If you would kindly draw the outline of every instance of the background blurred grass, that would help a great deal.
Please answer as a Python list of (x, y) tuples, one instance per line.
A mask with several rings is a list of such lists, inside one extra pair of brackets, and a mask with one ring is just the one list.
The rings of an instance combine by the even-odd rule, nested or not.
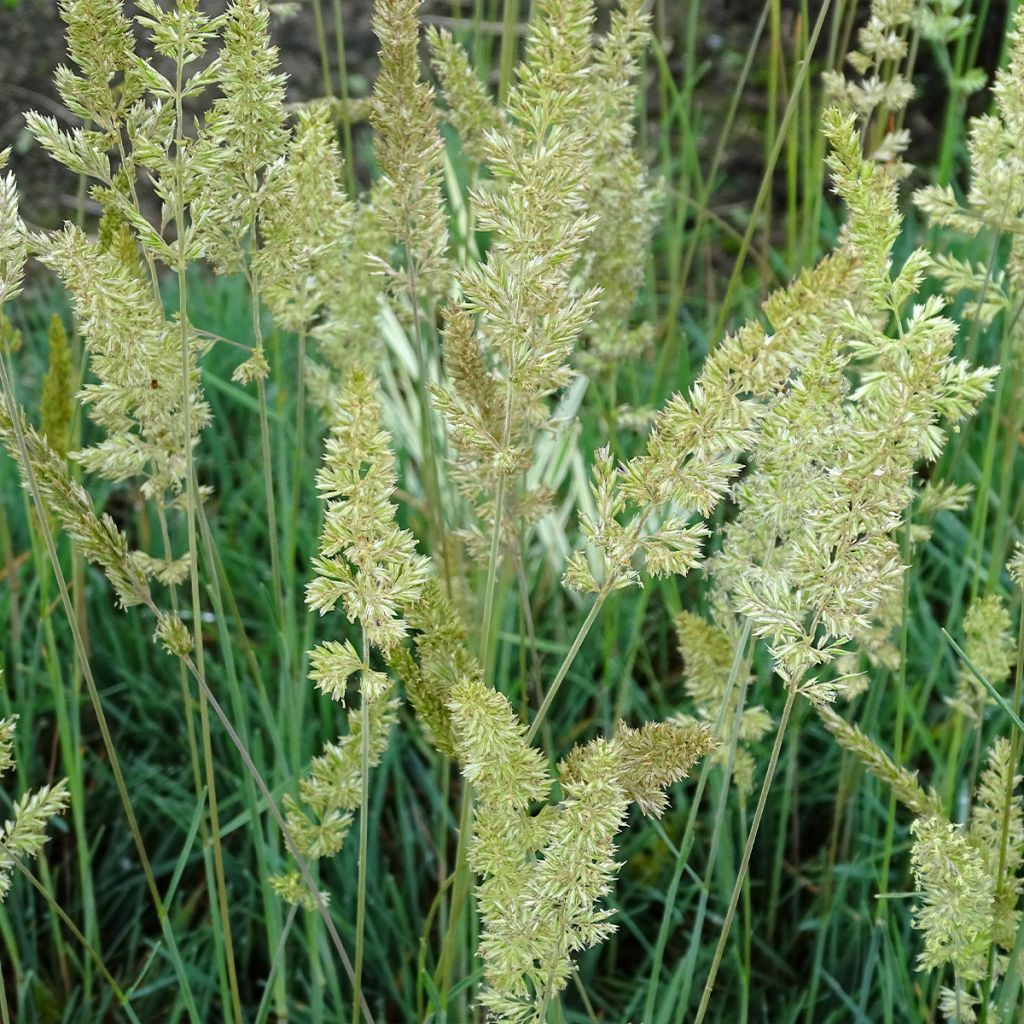
[[(37, 869), (42, 892), (21, 881), (0, 911), (0, 962), (14, 1020), (30, 1022), (121, 1020), (94, 961), (56, 916), (59, 903), (126, 991), (141, 1021), (226, 1020), (217, 917), (209, 905), (211, 859), (194, 792), (186, 728), (174, 666), (150, 642), (143, 617), (114, 610), (102, 577), (87, 572), (84, 602), (92, 659), (188, 979), (187, 996), (147, 901), (41, 544), (9, 461), (0, 462), (0, 616), (6, 680), (0, 713), (20, 712), (18, 763), (26, 780), (72, 775), (76, 811), (53, 825), (53, 842)], [(844, 55), (867, 4), (846, 2), (659, 3), (641, 140), (665, 195), (639, 313), (658, 326), (652, 358), (620, 367), (614, 379), (592, 381), (583, 399), (578, 448), (590, 452), (612, 434), (629, 455), (627, 406), (643, 409), (688, 384), (713, 338), (756, 311), (767, 292), (829, 247), (841, 218), (826, 190), (819, 133), (820, 73)], [(937, 985), (913, 970), (905, 817), (804, 712), (787, 738), (711, 1014), (718, 1021), (896, 1021), (933, 1018)], [(1024, 491), (1019, 448), (1023, 406), (1018, 362), (1002, 350), (1008, 327), (999, 321), (987, 332), (964, 330), (960, 345), (981, 363), (1004, 362), (1001, 383), (931, 475), (977, 487), (975, 506), (960, 517), (944, 512), (909, 577), (905, 671), (876, 679), (853, 713), (860, 726), (936, 785), (956, 816), (970, 789), (980, 747), (958, 743), (945, 706), (959, 668), (941, 629), (956, 635), (969, 598), (996, 589), (1020, 603), (1001, 568), (1020, 529)], [(303, 678), (281, 677), (269, 576), (256, 409), (253, 399), (230, 381), (231, 350), (216, 344), (204, 365), (204, 380), (219, 434), (199, 450), (199, 480), (214, 489), (207, 511), (221, 574), (207, 596), (216, 613), (203, 625), (210, 676), (277, 799), (341, 723)], [(450, 781), (416, 728), (401, 729), (372, 780), (367, 989), (379, 1020), (418, 1020), (432, 1004), (434, 897), (453, 855)], [(224, 736), (215, 735), (222, 827), (239, 973), (250, 1020), (287, 1009), (291, 1021), (344, 1021), (347, 1000), (320, 922), (300, 913), (283, 956), (274, 957), (287, 914), (261, 881), (280, 856), (248, 777)], [(662, 718), (688, 709), (671, 623), (675, 611), (702, 605), (702, 581), (696, 576), (613, 595), (547, 723), (548, 749), (560, 752), (617, 719)], [(688, 810), (684, 794), (660, 824), (637, 818), (623, 838), (617, 937), (580, 960), (581, 993), (571, 990), (558, 1012), (569, 1020), (640, 1020), (678, 837)], [(967, 98), (950, 89), (950, 75), (972, 66), (996, 67), (1014, 4), (968, 0), (976, 24), (950, 53), (920, 49), (914, 73), (921, 94), (912, 106), (914, 183), (961, 179), (966, 113), (986, 109), (988, 92)], [(704, 976), (746, 834), (746, 809), (734, 793), (717, 863), (704, 863), (709, 814), (698, 817), (698, 835), (674, 905), (650, 1024), (689, 1019), (697, 1000), (684, 984), (693, 953), (696, 979)], [(322, 92), (326, 74), (334, 92), (363, 93), (374, 72), (364, 4), (333, 8), (324, 1), (322, 63), (312, 6), (279, 31), (285, 66), (297, 74), (296, 99)], [(293, 346), (273, 333), (269, 341), (280, 373), (270, 389), (280, 507), (299, 511), (291, 523), (298, 559), (286, 567), (290, 606), (298, 609), (320, 515), (311, 477), (292, 479), (294, 445), (302, 445), (307, 468), (317, 460), (318, 424), (295, 437)], [(500, 87), (518, 36), (506, 30), (528, 18), (528, 3), (479, 0), (427, 7), (428, 17), (451, 19)], [(39, 103), (30, 93), (52, 73), (44, 58), (29, 76), (12, 47), (54, 22), (51, 0), (23, 0), (0, 15), (0, 90), (7, 110)], [(559, 662), (582, 617), (546, 558), (529, 560), (537, 652), (546, 671)], [(25, 343), (15, 356), (23, 403), (34, 410), (45, 365), (47, 324), (55, 310), (70, 324), (64, 300), (40, 279), (14, 314)], [(240, 282), (195, 277), (189, 306), (197, 326), (229, 339), (251, 341), (247, 297)], [(502, 604), (498, 686), (523, 701), (533, 665), (513, 580)], [(40, 157), (21, 147), (16, 169), (30, 188), (29, 219), (40, 224), (74, 215), (78, 184), (32, 174)], [(352, 843), (321, 872), (343, 939), (352, 937), (357, 850)], [(152, 529), (137, 494), (121, 487), (93, 495), (134, 538)], [(999, 265), (1006, 243), (987, 237), (973, 244), (934, 233), (931, 247)], [(320, 626), (300, 611), (287, 625), (293, 650), (307, 650)], [(362, 184), (373, 175), (364, 127), (356, 125), (350, 142)], [(777, 712), (781, 696), (759, 661), (753, 701)], [(703, 878), (711, 883), (705, 934), (690, 935)], [(0, 115), (0, 146), (21, 140), (16, 117)], [(338, 78), (336, 27), (347, 35), (349, 71)], [(923, 232), (909, 209), (906, 251)], [(403, 392), (397, 358), (390, 393), (397, 408)], [(461, 189), (459, 153), (451, 150), (452, 188)], [(415, 440), (396, 430), (399, 458)], [(712, 806), (720, 780), (714, 773), (705, 800)], [(472, 969), (469, 934), (459, 958)]]

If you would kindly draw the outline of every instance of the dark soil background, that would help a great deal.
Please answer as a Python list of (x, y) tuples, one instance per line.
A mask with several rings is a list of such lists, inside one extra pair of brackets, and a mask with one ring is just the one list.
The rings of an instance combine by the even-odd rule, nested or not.
[[(56, 117), (61, 124), (74, 122), (52, 85), (52, 69), (66, 57), (57, 0), (0, 0), (0, 147), (13, 146), (12, 166), (18, 178), (24, 218), (34, 226), (51, 227), (76, 214), (80, 181), (48, 158), (25, 131), (22, 111), (33, 108)], [(762, 5), (756, 0), (702, 0), (697, 58), (702, 68), (695, 101), (703, 119), (696, 140), (706, 163), (717, 140), (714, 129), (727, 105)], [(761, 178), (764, 152), (763, 139), (767, 87), (764, 72), (756, 72), (750, 79), (723, 168), (723, 183), (714, 196), (716, 205), (742, 208), (753, 202)], [(289, 99), (297, 103), (323, 94), (323, 80), (312, 1), (302, 0), (294, 16), (274, 22), (274, 35), (289, 82)], [(932, 155), (947, 96), (945, 82), (926, 47), (922, 47), (915, 77), (918, 91), (909, 123), (915, 139), (912, 157), (926, 164)], [(376, 72), (378, 44), (371, 30), (372, 0), (342, 0), (346, 60), (352, 96), (367, 95)], [(665, 0), (657, 5), (658, 32), (673, 71), (683, 79), (682, 43), (689, 0)], [(991, 72), (1000, 55), (1006, 0), (996, 0), (989, 7), (989, 26), (980, 56), (981, 65)], [(474, 4), (465, 0), (427, 0), (422, 9), (424, 19), (449, 22), (472, 11)], [(499, 44), (502, 0), (485, 0), (486, 38), (495, 53)], [(357, 176), (365, 183), (370, 178), (368, 131), (356, 130)], [(783, 0), (782, 39), (792, 41), (802, 5), (799, 0)], [(324, 0), (323, 11), (333, 73), (336, 53), (331, 4)], [(204, 6), (213, 14), (223, 9), (227, 0), (205, 0)], [(650, 97), (652, 127), (658, 122), (657, 97), (653, 88)], [(985, 109), (987, 93), (972, 97), (971, 111)], [(807, 14), (814, 18), (822, 0), (812, 0)], [(528, 15), (529, 0), (520, 0), (521, 18)], [(612, 0), (601, 0), (602, 14), (612, 6)], [(767, 67), (767, 59), (755, 61), (755, 69)], [(87, 214), (94, 204), (86, 197)]]

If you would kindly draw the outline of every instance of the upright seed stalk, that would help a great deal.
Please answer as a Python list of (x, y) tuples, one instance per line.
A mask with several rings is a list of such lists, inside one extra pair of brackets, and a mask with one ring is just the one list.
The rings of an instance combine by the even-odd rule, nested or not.
[[(356, 932), (354, 956), (353, 1003), (353, 1022), (360, 1019), (362, 996), (362, 978), (365, 937), (367, 871), (368, 864), (370, 748), (369, 741), (369, 705), (365, 685), (361, 699), (360, 718), (361, 732), (360, 736), (361, 792), (358, 865)], [(370, 651), (368, 635), (364, 629), (362, 640), (363, 675), (369, 671)]]
[[(199, 584), (196, 512), (199, 502), (192, 445), (191, 394), (191, 362), (187, 307), (184, 192), (185, 152), (183, 100), (184, 47), (180, 44), (177, 51), (175, 90), (175, 189), (175, 220), (177, 232), (176, 258), (179, 334), (182, 363), (183, 412), (182, 421), (186, 463), (187, 491), (186, 514), (188, 537), (192, 612), (197, 671), (205, 682), (205, 658), (202, 634), (202, 609)], [(217, 901), (229, 984), (231, 1015), (235, 1024), (242, 1024), (241, 999), (236, 969), (224, 869), (208, 703), (205, 690), (201, 690), (199, 699), (201, 733), (206, 772)]]
[(707, 1011), (731, 927), (743, 888), (767, 799), (777, 766), (784, 736), (792, 711), (797, 693), (797, 685), (791, 682), (787, 686), (787, 696), (776, 734), (775, 740), (744, 849), (743, 854), (715, 951), (694, 1024), (702, 1024)]

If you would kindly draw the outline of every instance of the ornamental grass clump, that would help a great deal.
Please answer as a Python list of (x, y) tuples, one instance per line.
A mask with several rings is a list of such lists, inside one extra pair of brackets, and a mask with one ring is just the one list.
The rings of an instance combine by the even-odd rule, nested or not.
[[(1020, 705), (1020, 653), (998, 571), (966, 601), (960, 673), (933, 703), (954, 721), (950, 772), (960, 772), (960, 732), (972, 729), (978, 778), (935, 780), (907, 760), (900, 728), (891, 755), (858, 713), (881, 702), (891, 674), (906, 693), (911, 565), (931, 555), (939, 518), (963, 513), (970, 488), (941, 476), (948, 440), (1005, 378), (957, 340), (961, 307), (982, 331), (1019, 307), (1018, 123), (1023, 119), (1021, 30), (995, 88), (996, 112), (974, 123), (968, 195), (930, 186), (915, 198), (938, 225), (1012, 235), (1006, 274), (900, 243), (913, 61), (920, 41), (952, 45), (970, 25), (949, 3), (875, 0), (847, 61), (853, 77), (828, 73), (819, 125), (842, 222), (829, 252), (763, 296), (759, 314), (709, 342), (700, 370), (675, 382), (625, 381), (659, 339), (658, 294), (647, 286), (659, 204), (671, 190), (647, 171), (636, 114), (661, 63), (646, 2), (623, 0), (606, 16), (592, 0), (536, 0), (518, 54), (512, 32), (502, 41), (498, 90), (453, 30), (422, 26), (418, 0), (378, 0), (372, 14), (381, 67), (366, 104), (377, 180), (361, 192), (339, 146), (337, 117), (358, 111), (329, 97), (288, 105), (268, 4), (237, 0), (211, 15), (195, 0), (142, 0), (131, 17), (118, 0), (60, 0), (70, 56), (55, 82), (78, 127), (30, 113), (30, 136), (84, 182), (101, 215), (95, 234), (76, 222), (48, 232), (24, 224), (12, 175), (0, 178), (0, 308), (18, 298), (30, 259), (58, 280), (69, 298), (72, 330), (53, 318), (38, 420), (12, 374), (13, 345), (4, 340), (0, 437), (23, 483), (34, 565), (53, 569), (58, 598), (40, 585), (41, 605), (63, 608), (84, 683), (154, 909), (184, 1016), (332, 1019), (383, 1019), (394, 1004), (425, 1019), (567, 1020), (574, 986), (592, 1020), (621, 1009), (607, 985), (594, 1009), (584, 979), (642, 946), (645, 978), (622, 1001), (651, 1024), (684, 1018), (703, 978), (697, 1024), (708, 1015), (735, 922), (752, 928), (755, 852), (787, 750), (786, 828), (806, 737), (839, 745), (913, 815), (907, 840), (922, 971), (952, 969), (954, 983), (933, 1000), (951, 1021), (998, 1021), (1019, 966), (1024, 825), (1018, 793), (1021, 737), (989, 739), (989, 723)], [(179, 675), (182, 752), (195, 801), (183, 850), (152, 862), (104, 707), (112, 696), (92, 675), (120, 627), (85, 636), (99, 593), (84, 565), (98, 566), (133, 624), (145, 621)], [(60, 783), (22, 800), (0, 835), (0, 895), (17, 858), (40, 851), (45, 821), (68, 802)], [(416, 918), (421, 866), (431, 882), (418, 940), (391, 963), (385, 938)], [(215, 968), (199, 971), (175, 932), (205, 913)], [(211, 278), (242, 312), (223, 333), (210, 329), (200, 296)], [(652, 889), (638, 897), (636, 851), (653, 836)], [(127, 1007), (161, 959), (152, 955), (117, 997)], [(887, 892), (899, 825), (890, 813), (881, 878)], [(14, 719), (0, 721), (0, 773), (10, 768)], [(632, 608), (637, 635), (622, 645), (617, 620)], [(778, 910), (785, 841), (768, 904)], [(45, 649), (52, 671), (62, 651), (54, 634)], [(658, 687), (637, 686), (639, 658)], [(241, 505), (245, 539), (228, 538)], [(682, 696), (662, 684), (678, 666)], [(216, 974), (202, 1003), (191, 989)]]

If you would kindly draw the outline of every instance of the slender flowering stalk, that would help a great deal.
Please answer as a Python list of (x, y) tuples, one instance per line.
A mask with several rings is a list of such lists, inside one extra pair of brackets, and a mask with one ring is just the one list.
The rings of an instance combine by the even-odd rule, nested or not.
[(525, 729), (515, 718), (505, 697), (471, 674), (455, 682), (448, 697), (455, 745), (464, 776), (473, 784), (478, 799), (469, 862), (481, 879), (476, 896), (485, 931), (480, 946), (487, 984), (480, 1001), (499, 1021), (543, 1022), (548, 1006), (572, 976), (572, 954), (603, 942), (615, 928), (598, 902), (610, 891), (615, 872), (614, 839), (623, 826), (629, 805), (635, 802), (644, 813), (658, 817), (668, 804), (662, 788), (684, 777), (700, 757), (716, 748), (706, 724), (652, 723), (637, 731), (620, 724), (613, 737), (576, 747), (557, 768), (563, 798), (556, 805), (547, 802), (552, 782), (539, 751), (527, 745)]
[[(710, 564), (719, 601), (750, 621), (754, 635), (765, 640), (788, 695), (730, 903), (697, 1014), (697, 1024), (704, 1020), (756, 837), (787, 719), (798, 693), (815, 705), (831, 702), (842, 687), (822, 673), (851, 641), (871, 629), (876, 608), (899, 587), (905, 570), (895, 533), (913, 499), (913, 477), (919, 461), (935, 461), (941, 452), (946, 426), (968, 415), (985, 394), (996, 371), (972, 369), (951, 355), (957, 325), (941, 315), (941, 302), (930, 299), (903, 311), (920, 286), (928, 257), (921, 251), (911, 254), (900, 271), (893, 273), (890, 251), (899, 230), (896, 176), (862, 155), (854, 119), (831, 108), (824, 117), (834, 183), (851, 210), (844, 243), (855, 257), (855, 286), (833, 320), (814, 325), (819, 331), (796, 379), (760, 420), (751, 473), (736, 487), (737, 517), (726, 527), (723, 547)], [(893, 336), (878, 329), (879, 316), (897, 321)]]
[[(317, 488), (327, 504), (319, 552), (313, 563), (315, 575), (307, 587), (307, 604), (322, 615), (340, 606), (350, 623), (358, 623), (362, 633), (361, 653), (350, 642), (326, 641), (310, 652), (311, 677), (321, 691), (344, 704), (348, 680), (358, 674), (361, 710), (349, 714), (349, 733), (314, 761), (310, 774), (300, 785), (300, 797), (313, 816), (310, 820), (298, 802), (290, 798), (285, 802), (290, 826), (301, 854), (313, 860), (339, 852), (356, 808), (360, 811), (360, 852), (354, 976), (354, 1015), (361, 1013), (368, 827), (369, 773), (386, 748), (397, 707), (387, 673), (370, 667), (371, 650), (386, 659), (402, 641), (408, 627), (401, 610), (418, 599), (426, 580), (428, 560), (416, 553), (414, 536), (394, 523), (395, 464), (388, 435), (382, 430), (374, 385), (365, 375), (355, 370), (339, 396), (335, 420), (317, 479)], [(274, 881), (277, 890), (290, 899), (310, 900), (297, 873)]]

